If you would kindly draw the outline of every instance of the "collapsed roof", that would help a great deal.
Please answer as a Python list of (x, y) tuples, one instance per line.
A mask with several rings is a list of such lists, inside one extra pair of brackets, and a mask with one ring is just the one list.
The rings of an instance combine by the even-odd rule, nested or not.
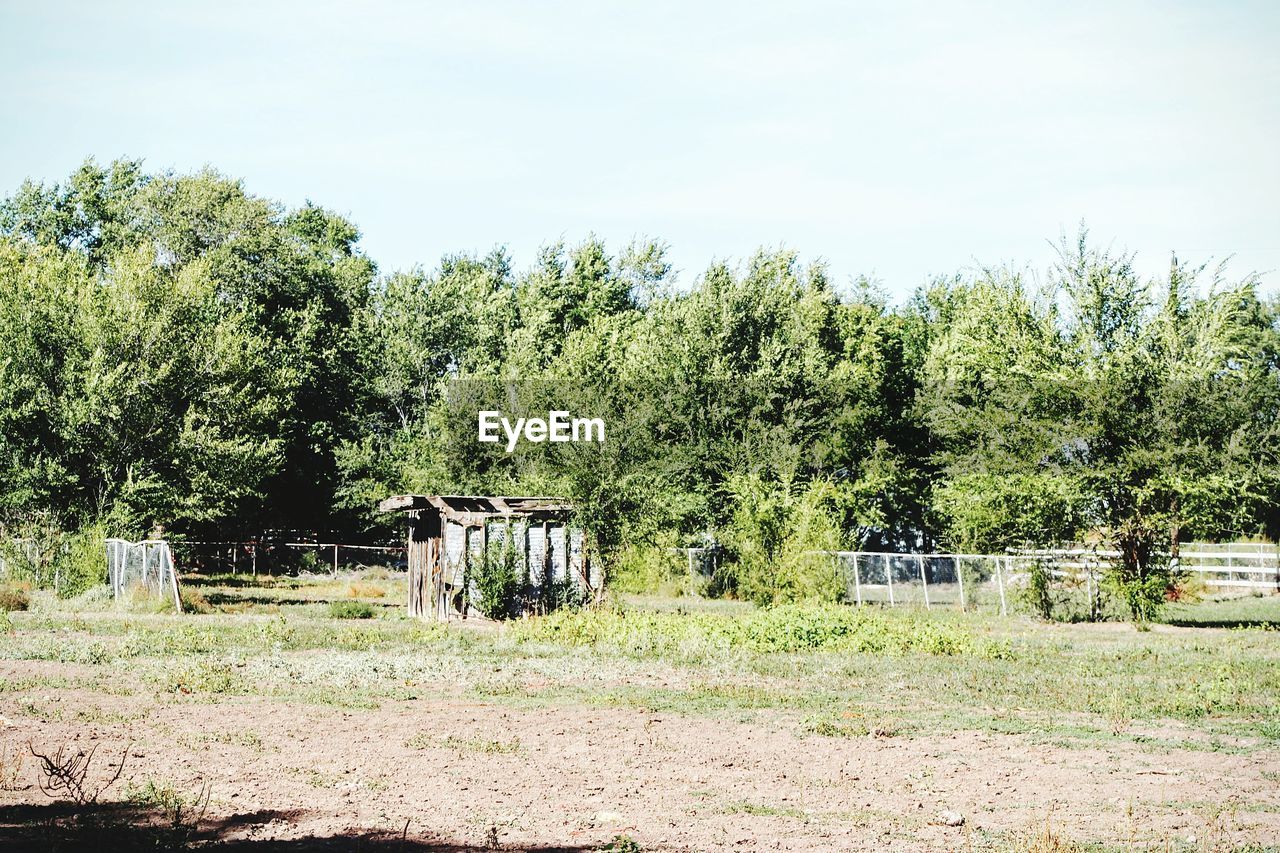
[(566, 520), (573, 510), (573, 504), (565, 498), (545, 496), (447, 496), (401, 495), (387, 498), (378, 505), (381, 512), (435, 510), (446, 520), (466, 526), (479, 526), (492, 519)]

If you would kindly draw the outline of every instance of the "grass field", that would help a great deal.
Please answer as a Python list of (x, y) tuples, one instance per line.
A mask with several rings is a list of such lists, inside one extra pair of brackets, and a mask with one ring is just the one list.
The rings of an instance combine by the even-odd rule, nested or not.
[[(117, 845), (178, 848), (216, 842), (233, 849), (560, 849), (577, 850), (856, 849), (870, 845), (909, 849), (1280, 849), (1280, 596), (1170, 606), (1167, 621), (1142, 632), (1126, 624), (1065, 625), (953, 612), (803, 606), (758, 610), (735, 602), (633, 598), (602, 610), (514, 622), (437, 625), (403, 618), (403, 578), (375, 571), (337, 577), (208, 579), (186, 585), (202, 616), (122, 611), (98, 595), (68, 603), (37, 595), (0, 638), (0, 840), (44, 850), (83, 826), (109, 827)], [(88, 809), (71, 809), (40, 792), (37, 752), (101, 744), (87, 781), (104, 779), (127, 751), (122, 777)]]

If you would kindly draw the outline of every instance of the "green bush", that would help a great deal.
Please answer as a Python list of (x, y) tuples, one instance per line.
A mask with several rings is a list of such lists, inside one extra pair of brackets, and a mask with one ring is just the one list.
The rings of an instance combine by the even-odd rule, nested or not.
[(329, 617), (339, 619), (369, 619), (375, 615), (375, 609), (373, 605), (365, 602), (349, 600), (331, 601), (328, 608)]
[(55, 590), (60, 598), (76, 597), (91, 587), (106, 582), (105, 534), (101, 524), (93, 524), (72, 532), (63, 531), (47, 516), (8, 525), (4, 530), (6, 538), (0, 541), (0, 554), (13, 578), (28, 582), (35, 588)]
[(492, 619), (508, 619), (517, 614), (521, 608), (521, 600), (524, 590), (524, 585), (514, 549), (505, 545), (501, 547), (490, 548), (485, 559), (478, 561), (471, 569), (472, 580), (479, 599), (475, 604), (483, 615)]
[(1107, 575), (1107, 579), (1112, 589), (1126, 604), (1133, 622), (1146, 623), (1156, 619), (1165, 603), (1168, 590), (1175, 582), (1171, 573), (1166, 570), (1153, 570), (1144, 578), (1126, 576), (1121, 568)]
[(822, 480), (814, 480), (801, 489), (767, 482), (755, 476), (736, 476), (729, 483), (735, 509), (725, 535), (729, 559), (724, 562), (711, 591), (737, 595), (763, 605), (813, 601), (837, 602), (844, 594), (844, 586), (833, 560), (822, 552), (841, 549), (842, 541), (836, 521), (841, 495), (835, 484)]
[(104, 548), (105, 532), (101, 525), (91, 525), (67, 536), (59, 567), (59, 581), (57, 589), (59, 597), (65, 598), (77, 596), (91, 587), (107, 583), (106, 557)]
[(685, 591), (689, 582), (686, 558), (679, 551), (678, 539), (672, 535), (661, 538), (657, 543), (648, 545), (627, 545), (620, 549), (612, 561), (609, 583), (611, 589), (618, 592), (640, 594), (666, 592), (674, 593)]
[(1051, 577), (1048, 569), (1043, 562), (1037, 560), (1030, 566), (1026, 585), (1021, 592), (1022, 596), (1032, 609), (1043, 619), (1047, 621), (1052, 619), (1054, 603), (1051, 594)]

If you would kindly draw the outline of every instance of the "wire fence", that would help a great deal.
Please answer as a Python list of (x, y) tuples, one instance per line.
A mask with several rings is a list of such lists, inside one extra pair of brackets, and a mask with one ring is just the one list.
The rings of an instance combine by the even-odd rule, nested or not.
[(108, 581), (117, 602), (136, 594), (144, 594), (154, 598), (168, 599), (179, 613), (182, 609), (176, 567), (169, 543), (163, 540), (146, 540), (135, 542), (109, 537), (104, 543), (108, 572)]
[(1008, 560), (1000, 556), (963, 554), (911, 554), (880, 552), (830, 552), (845, 583), (847, 601), (855, 604), (910, 605), (973, 608), (1001, 605), (1002, 594), (1007, 585), (1003, 577)]
[(314, 572), (327, 570), (334, 573), (347, 569), (382, 568), (393, 570), (405, 570), (407, 566), (405, 545), (363, 544), (311, 541), (301, 538), (271, 539), (264, 538), (244, 541), (228, 540), (221, 541), (191, 540), (174, 543), (173, 548), (182, 570), (200, 573), (220, 573), (257, 575), (261, 572), (272, 574), (304, 570)]

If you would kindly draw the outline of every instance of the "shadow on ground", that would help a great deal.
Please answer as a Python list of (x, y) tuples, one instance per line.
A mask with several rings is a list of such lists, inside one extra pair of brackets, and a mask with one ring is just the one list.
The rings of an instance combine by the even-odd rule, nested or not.
[(292, 588), (299, 585), (296, 577), (285, 574), (271, 575), (272, 574), (251, 575), (247, 573), (239, 575), (220, 574), (211, 576), (194, 573), (182, 572), (181, 581), (183, 586), (202, 587), (254, 588), (260, 589), (283, 588)]
[(310, 853), (314, 851), (366, 851), (370, 853), (398, 853), (402, 851), (431, 851), (435, 853), (465, 853), (497, 849), (543, 853), (582, 853), (601, 849), (598, 845), (520, 844), (495, 846), (485, 842), (462, 842), (445, 835), (423, 831), (410, 825), (397, 830), (353, 829), (332, 835), (283, 839), (253, 838), (270, 825), (292, 824), (314, 813), (303, 810), (266, 810), (200, 820), (197, 827), (188, 821), (174, 821), (170, 814), (125, 803), (101, 804), (78, 809), (64, 803), (0, 806), (0, 849), (12, 853), (61, 853), (65, 851), (110, 852), (208, 850), (254, 853)]

